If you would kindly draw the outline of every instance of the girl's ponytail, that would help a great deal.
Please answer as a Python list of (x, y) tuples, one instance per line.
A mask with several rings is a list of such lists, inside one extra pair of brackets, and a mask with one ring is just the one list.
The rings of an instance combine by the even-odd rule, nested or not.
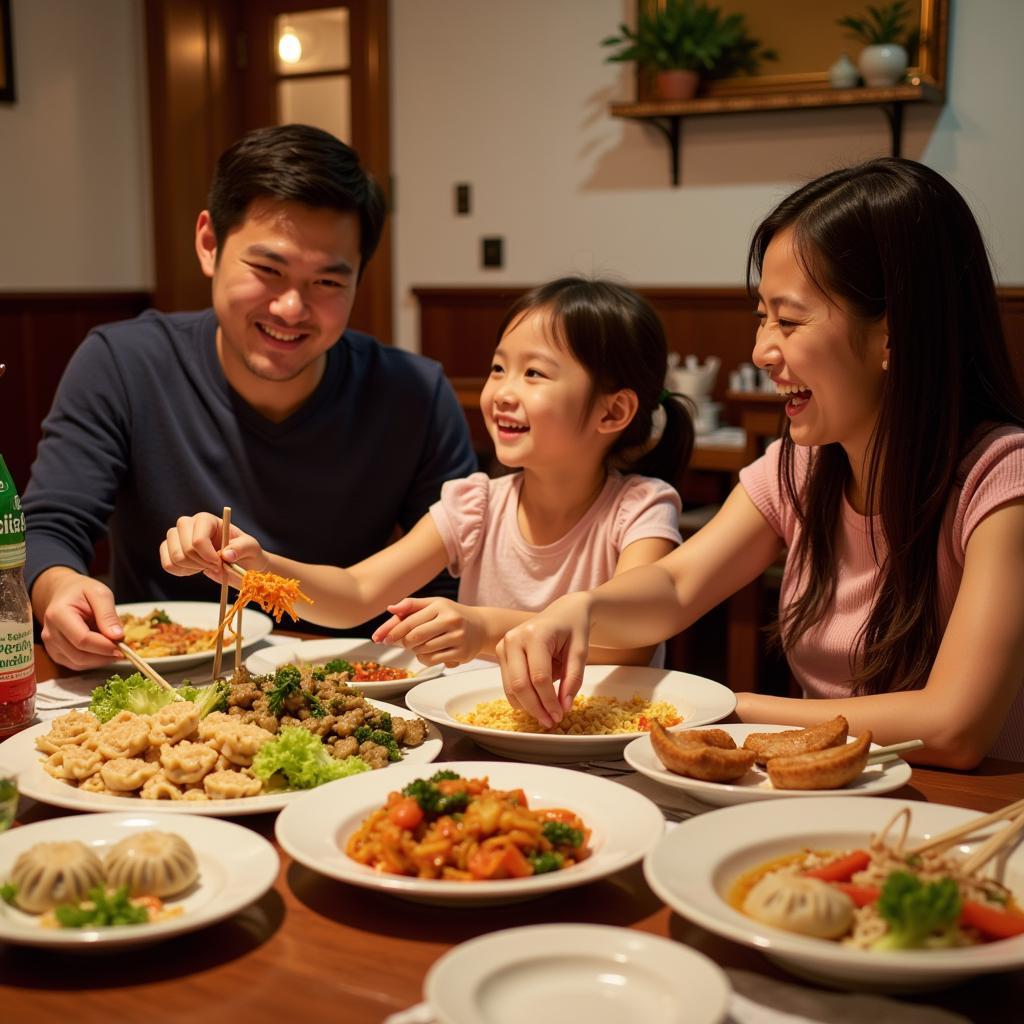
[(615, 465), (623, 471), (661, 479), (678, 488), (692, 454), (695, 435), (690, 400), (683, 395), (662, 391), (659, 403), (650, 416), (652, 426), (649, 441), (641, 446), (615, 453)]

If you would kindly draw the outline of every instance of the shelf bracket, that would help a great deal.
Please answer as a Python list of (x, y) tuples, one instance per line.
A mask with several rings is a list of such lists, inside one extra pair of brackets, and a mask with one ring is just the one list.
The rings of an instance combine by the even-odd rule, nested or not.
[(891, 138), (890, 156), (895, 157), (901, 157), (903, 117), (903, 102), (895, 101), (884, 105), (882, 109), (889, 123)]
[(641, 123), (658, 129), (664, 136), (668, 144), (670, 151), (671, 184), (678, 187), (680, 176), (680, 144), (681, 124), (683, 119), (681, 115), (667, 115), (663, 117), (653, 117), (633, 118)]

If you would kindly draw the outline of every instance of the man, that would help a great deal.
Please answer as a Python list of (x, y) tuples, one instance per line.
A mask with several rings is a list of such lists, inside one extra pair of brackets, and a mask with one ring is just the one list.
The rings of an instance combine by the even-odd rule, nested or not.
[[(123, 637), (113, 600), (217, 599), (217, 588), (203, 577), (174, 578), (161, 571), (158, 546), (177, 517), (231, 505), (233, 522), (273, 549), (300, 560), (350, 565), (386, 545), (396, 526), (407, 530), (424, 514), (445, 481), (476, 469), (465, 420), (440, 366), (346, 328), (360, 277), (378, 242), (386, 213), (382, 194), (350, 148), (319, 129), (293, 124), (253, 131), (221, 155), (195, 236), (201, 270), (212, 280), (213, 308), (198, 313), (154, 313), (91, 331), (68, 365), (49, 414), (24, 500), (28, 526), (27, 581), (44, 642), (53, 660), (78, 669), (100, 665), (119, 655), (114, 643)], [(93, 547), (109, 525), (113, 555), (113, 590), (88, 576)]]

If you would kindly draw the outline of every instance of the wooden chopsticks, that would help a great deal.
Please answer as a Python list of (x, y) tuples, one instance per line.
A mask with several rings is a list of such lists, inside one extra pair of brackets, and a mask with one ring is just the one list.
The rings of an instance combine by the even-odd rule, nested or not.
[(161, 676), (157, 670), (125, 643), (121, 642), (116, 645), (128, 661), (143, 674), (160, 686), (175, 695), (176, 699), (181, 699), (175, 688)]
[(899, 759), (900, 753), (919, 748), (924, 746), (924, 741), (920, 739), (915, 739), (903, 742), (881, 747), (871, 751), (867, 759), (869, 764), (876, 764), (887, 763)]
[(964, 874), (972, 874), (978, 870), (1024, 830), (1024, 810), (1011, 818), (1008, 826), (992, 836), (964, 860), (960, 867)]
[(1024, 812), (1024, 798), (999, 810), (972, 820), (936, 836), (907, 850), (907, 855), (918, 855), (926, 851), (950, 845), (988, 826), (1005, 819), (1012, 818)]
[[(220, 677), (223, 651), (223, 629), (217, 633), (213, 671), (213, 676), (215, 680)], [(227, 544), (230, 532), (231, 510), (230, 506), (224, 506), (222, 517), (221, 546), (222, 550)], [(224, 621), (228, 591), (228, 583), (226, 578), (221, 585), (218, 621), (219, 623)]]

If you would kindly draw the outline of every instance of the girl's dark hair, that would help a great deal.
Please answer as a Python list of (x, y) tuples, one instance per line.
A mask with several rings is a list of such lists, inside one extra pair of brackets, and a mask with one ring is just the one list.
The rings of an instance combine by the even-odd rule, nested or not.
[[(756, 229), (748, 259), (748, 288), (761, 272), (768, 244), (783, 230), (792, 230), (795, 250), (809, 278), (828, 299), (842, 303), (862, 324), (886, 319), (889, 355), (878, 419), (869, 450), (866, 495), (867, 508), (878, 512), (885, 548), (874, 604), (850, 657), (855, 692), (864, 694), (920, 687), (926, 680), (942, 636), (938, 615), (937, 547), (944, 513), (962, 459), (992, 424), (1024, 424), (1024, 399), (1015, 380), (1000, 321), (993, 278), (983, 239), (965, 200), (937, 173), (909, 159), (881, 158), (822, 176), (786, 198)], [(787, 427), (783, 434), (779, 477), (803, 530), (791, 556), (802, 591), (780, 615), (778, 635), (787, 650), (827, 613), (835, 595), (837, 567), (836, 533), (851, 467), (843, 449), (837, 442), (810, 449), (807, 478), (798, 488), (794, 467), (794, 446)], [(873, 519), (870, 542), (879, 556)]]
[[(570, 276), (542, 285), (519, 298), (507, 312), (498, 332), (498, 339), (529, 311), (544, 310), (549, 314), (552, 334), (590, 375), (593, 384), (586, 416), (600, 395), (631, 388), (639, 399), (636, 415), (608, 451), (609, 461), (619, 461), (628, 472), (657, 477), (676, 486), (688, 463), (693, 447), (694, 429), (687, 401), (680, 396), (663, 394), (667, 363), (667, 343), (661, 321), (649, 303), (630, 289), (609, 281)], [(642, 451), (652, 432), (652, 418), (660, 403), (664, 408), (667, 420), (659, 442), (647, 451)]]
[(207, 206), (216, 238), (220, 247), (231, 230), (241, 224), (251, 203), (261, 198), (302, 203), (310, 207), (356, 212), (360, 222), (360, 276), (376, 249), (384, 226), (386, 205), (383, 193), (371, 175), (362, 168), (357, 152), (327, 132), (307, 125), (289, 124), (258, 129), (247, 134), (221, 154), (217, 162), (209, 193)]

